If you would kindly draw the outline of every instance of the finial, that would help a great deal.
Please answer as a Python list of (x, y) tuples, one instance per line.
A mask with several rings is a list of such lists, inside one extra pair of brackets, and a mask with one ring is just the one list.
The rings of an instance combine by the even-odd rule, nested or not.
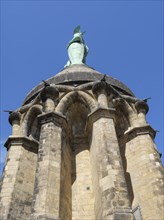
[(81, 32), (80, 27), (80, 25), (78, 25), (74, 30), (73, 34), (73, 38), (72, 39), (69, 43), (67, 47), (68, 51), (68, 55), (69, 59), (67, 63), (64, 67), (67, 67), (74, 64), (85, 64), (86, 60), (86, 57), (88, 53), (88, 49), (89, 50), (83, 38), (83, 36), (85, 32)]
[(74, 30), (73, 34), (78, 34), (76, 33), (83, 35), (84, 35), (85, 31), (81, 33), (80, 29), (80, 25), (78, 25)]
[(146, 98), (142, 100), (142, 101), (146, 102), (152, 98), (150, 97), (148, 98)]
[(106, 74), (104, 74), (103, 78), (101, 80), (102, 82), (106, 82)]
[(44, 83), (44, 88), (45, 88), (51, 85), (44, 80), (41, 81)]
[(10, 114), (15, 111), (11, 110), (4, 110), (4, 112), (6, 112)]

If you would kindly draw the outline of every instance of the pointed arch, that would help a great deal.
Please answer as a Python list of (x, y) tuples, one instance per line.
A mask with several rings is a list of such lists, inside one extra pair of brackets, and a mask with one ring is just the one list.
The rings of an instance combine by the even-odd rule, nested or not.
[(24, 118), (21, 126), (22, 128), (23, 133), (25, 136), (29, 136), (31, 130), (34, 122), (39, 114), (42, 114), (42, 108), (44, 108), (40, 105), (33, 105), (28, 111)]
[(88, 109), (89, 107), (89, 111), (92, 112), (97, 106), (98, 105), (96, 101), (88, 94), (82, 91), (74, 91), (67, 93), (60, 101), (57, 107), (56, 108), (56, 112), (62, 113), (64, 116), (67, 110), (70, 106), (72, 104), (78, 100), (85, 104)]

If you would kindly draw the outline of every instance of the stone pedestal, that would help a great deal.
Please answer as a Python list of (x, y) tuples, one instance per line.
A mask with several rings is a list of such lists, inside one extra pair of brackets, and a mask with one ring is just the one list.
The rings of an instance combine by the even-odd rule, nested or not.
[(37, 152), (38, 143), (26, 137), (10, 136), (5, 145), (8, 149), (8, 153), (4, 170), (2, 177), (1, 191), (0, 198), (1, 203), (0, 204), (0, 220), (9, 220), (14, 218), (15, 219), (29, 219), (31, 213), (32, 201), (32, 196), (34, 187), (35, 173), (36, 166)]
[(95, 197), (95, 211), (96, 219), (100, 219), (120, 220), (124, 219), (129, 220), (133, 220), (132, 215), (127, 189), (120, 153), (119, 147), (115, 130), (114, 121), (115, 109), (105, 109), (99, 108), (94, 112), (89, 115), (89, 125), (92, 126), (92, 138), (90, 151), (91, 153), (91, 158), (93, 181), (93, 185)]
[(164, 191), (163, 178), (164, 173), (159, 154), (157, 150), (153, 140), (155, 135), (155, 131), (148, 125), (144, 125), (146, 126), (138, 127), (134, 128), (126, 133), (124, 138), (125, 138), (126, 147), (125, 154), (127, 165), (127, 171), (130, 175), (131, 180), (133, 188), (134, 199), (132, 204), (134, 209), (139, 203), (143, 219), (149, 220), (156, 219), (162, 220), (162, 218), (164, 211), (164, 205), (163, 201), (164, 195), (163, 196)]

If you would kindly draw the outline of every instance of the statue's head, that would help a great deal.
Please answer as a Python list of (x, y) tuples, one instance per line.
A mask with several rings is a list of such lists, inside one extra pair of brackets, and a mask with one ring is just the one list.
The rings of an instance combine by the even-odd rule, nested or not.
[(73, 32), (74, 34), (79, 33), (80, 34), (81, 33), (80, 29), (80, 25), (78, 25), (74, 30)]
[(74, 33), (74, 37), (81, 37), (82, 39), (82, 33)]
[(85, 32), (86, 31), (82, 32), (81, 33), (80, 26), (79, 24), (74, 30), (73, 34), (75, 35), (73, 36), (79, 36), (77, 37), (81, 36), (82, 38), (82, 34), (83, 36)]
[(81, 32), (80, 27), (80, 25), (79, 25), (74, 29), (73, 36), (72, 42), (73, 41), (79, 39), (81, 43), (85, 44), (84, 43), (84, 41), (83, 36), (85, 32)]

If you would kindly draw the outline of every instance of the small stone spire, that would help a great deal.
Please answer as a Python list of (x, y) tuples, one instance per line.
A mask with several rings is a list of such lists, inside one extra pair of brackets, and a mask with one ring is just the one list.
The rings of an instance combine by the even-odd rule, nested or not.
[(86, 60), (86, 57), (88, 53), (89, 49), (85, 43), (83, 36), (85, 32), (81, 32), (80, 30), (80, 26), (77, 26), (74, 30), (73, 34), (73, 38), (72, 39), (69, 43), (67, 47), (68, 51), (68, 55), (69, 59), (67, 63), (64, 67), (67, 67), (74, 64), (85, 64)]

